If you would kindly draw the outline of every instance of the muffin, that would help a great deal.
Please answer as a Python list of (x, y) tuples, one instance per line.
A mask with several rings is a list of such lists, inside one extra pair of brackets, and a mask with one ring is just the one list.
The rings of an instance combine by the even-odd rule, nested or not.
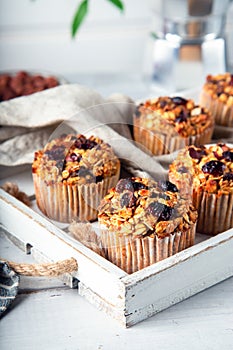
[(46, 145), (44, 149), (36, 152), (32, 168), (36, 200), (39, 209), (47, 216), (52, 219), (62, 222), (69, 222), (73, 219), (86, 220), (91, 221), (97, 219), (97, 208), (101, 200), (107, 192), (109, 188), (115, 186), (119, 178), (120, 166), (120, 161), (115, 155), (110, 145), (104, 142), (97, 137), (93, 136), (87, 138), (82, 135), (73, 135), (69, 134), (53, 140)]
[(180, 190), (183, 197), (191, 192), (191, 199), (194, 206), (198, 211), (197, 231), (209, 235), (214, 235), (227, 230), (233, 227), (233, 148), (222, 143), (218, 143), (209, 147), (201, 146), (200, 147), (190, 146), (180, 152), (176, 160), (171, 165), (169, 171), (169, 179), (175, 183)]
[(134, 118), (134, 140), (139, 143), (139, 147), (155, 155), (167, 154), (191, 144), (199, 145), (203, 143), (209, 143), (212, 136), (214, 125), (214, 120), (212, 116), (206, 108), (198, 106), (191, 100), (187, 100), (181, 97), (159, 97), (153, 100), (149, 100), (137, 106)]
[(144, 178), (134, 177), (119, 180), (115, 188), (111, 189), (101, 202), (99, 209), (98, 219), (100, 227), (102, 245), (108, 260), (109, 260), (128, 273), (132, 273), (170, 256), (190, 246), (194, 243), (197, 214), (193, 207), (188, 205), (185, 200), (181, 198), (175, 185), (168, 181), (161, 181), (157, 182)]
[(202, 89), (200, 100), (200, 104), (205, 107), (209, 109), (209, 110), (213, 115), (215, 119), (215, 123), (219, 125), (233, 127), (233, 75), (229, 73), (214, 75), (209, 75), (206, 77), (206, 81)]

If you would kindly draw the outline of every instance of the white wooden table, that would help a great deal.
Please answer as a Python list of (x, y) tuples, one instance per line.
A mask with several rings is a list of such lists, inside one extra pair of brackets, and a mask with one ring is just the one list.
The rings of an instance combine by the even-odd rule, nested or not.
[[(28, 350), (45, 349), (52, 350), (79, 349), (83, 350), (90, 349), (141, 349), (192, 349), (230, 350), (233, 346), (233, 277), (227, 280), (142, 322), (129, 329), (123, 329), (112, 319), (80, 297), (75, 289), (70, 289), (57, 279), (53, 279), (26, 277), (21, 277), (20, 290), (17, 298), (11, 308), (0, 321), (0, 350)], [(0, 255), (7, 259), (17, 261), (32, 261), (31, 257), (24, 254), (9, 241), (0, 236)]]
[[(159, 349), (220, 350), (233, 350), (233, 277), (174, 306), (128, 329), (124, 329), (115, 321), (104, 313), (98, 310), (78, 294), (77, 290), (70, 289), (57, 279), (26, 277), (21, 277), (19, 293), (11, 308), (3, 317), (0, 322), (0, 350), (7, 350), (31, 350), (42, 349), (55, 350), (118, 349)], [(32, 257), (19, 250), (13, 243), (6, 239), (4, 235), (0, 233), (0, 256), (5, 259), (12, 260), (16, 262), (33, 262)], [(22, 190), (25, 190), (29, 195), (33, 192), (30, 171), (26, 177), (24, 173), (11, 176), (9, 180), (17, 182)], [(137, 98), (138, 92), (132, 96)], [(5, 180), (0, 180), (0, 184)]]

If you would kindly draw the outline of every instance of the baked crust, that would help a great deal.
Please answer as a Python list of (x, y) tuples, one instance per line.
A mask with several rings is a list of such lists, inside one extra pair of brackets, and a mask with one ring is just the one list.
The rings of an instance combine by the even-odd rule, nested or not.
[(185, 138), (191, 136), (202, 134), (205, 130), (213, 127), (214, 123), (214, 119), (207, 109), (195, 104), (192, 99), (187, 100), (179, 96), (173, 97), (166, 97), (160, 97), (146, 101), (138, 106), (135, 114), (138, 119), (138, 126), (154, 132), (160, 132), (164, 134), (169, 134), (170, 136), (177, 135)]
[(215, 75), (209, 75), (206, 77), (206, 81), (203, 87), (204, 91), (210, 95), (213, 99), (218, 100), (227, 105), (228, 106), (233, 106), (233, 76), (232, 74), (227, 72), (227, 73)]
[(115, 232), (119, 235), (132, 236), (133, 238), (149, 236), (162, 238), (177, 232), (183, 232), (187, 230), (196, 222), (197, 214), (193, 207), (188, 205), (185, 199), (181, 198), (175, 185), (167, 181), (156, 182), (146, 178), (132, 177), (134, 178), (122, 179), (118, 182), (115, 188), (110, 189), (109, 193), (103, 199), (98, 209), (99, 211), (98, 219), (100, 224), (110, 231)]
[(110, 145), (104, 142), (100, 138), (92, 136), (87, 138), (83, 135), (72, 135), (70, 134), (53, 140), (47, 144), (45, 148), (36, 152), (32, 168), (33, 173), (36, 173), (48, 185), (56, 183), (60, 183), (69, 185), (78, 184), (78, 185), (99, 182), (106, 178), (116, 175), (119, 170), (120, 165), (120, 161), (115, 155)]
[(200, 146), (201, 147), (194, 146), (190, 146), (179, 153), (175, 161), (171, 164), (169, 169), (170, 179), (176, 179), (176, 183), (179, 188), (184, 188), (190, 186), (192, 181), (192, 187), (210, 193), (214, 193), (219, 195), (233, 193), (233, 148), (223, 143), (219, 143), (210, 147)]

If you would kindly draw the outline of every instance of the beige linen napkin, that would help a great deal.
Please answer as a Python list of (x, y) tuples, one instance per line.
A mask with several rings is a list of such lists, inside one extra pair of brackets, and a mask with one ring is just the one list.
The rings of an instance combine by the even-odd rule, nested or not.
[(50, 136), (60, 123), (71, 118), (75, 115), (78, 117), (79, 113), (83, 110), (90, 110), (94, 118), (98, 119), (101, 123), (108, 123), (114, 129), (122, 135), (131, 139), (131, 134), (125, 121), (130, 120), (135, 107), (134, 103), (129, 97), (117, 94), (106, 100), (99, 94), (93, 90), (77, 84), (66, 84), (27, 96), (17, 98), (4, 102), (0, 103), (0, 165), (8, 166), (12, 166), (24, 164), (32, 162), (35, 151), (45, 146)]
[[(51, 139), (65, 133), (71, 132), (89, 134), (95, 134), (111, 144), (114, 150), (128, 171), (139, 176), (165, 177), (167, 172), (168, 166), (175, 157), (177, 152), (169, 155), (153, 157), (140, 150), (132, 139), (128, 125), (132, 123), (132, 117), (135, 106), (134, 102), (128, 97), (120, 94), (115, 94), (105, 99), (92, 89), (76, 84), (67, 84), (51, 89), (36, 93), (32, 95), (24, 97), (20, 97), (0, 104), (0, 121), (1, 129), (11, 129), (11, 135), (0, 144), (0, 165), (9, 166), (13, 166), (32, 163), (35, 151), (43, 147)], [(232, 140), (233, 131), (225, 128), (217, 127), (215, 134), (215, 139), (220, 135), (220, 139), (229, 142)], [(18, 129), (14, 133), (13, 131), (16, 125)]]

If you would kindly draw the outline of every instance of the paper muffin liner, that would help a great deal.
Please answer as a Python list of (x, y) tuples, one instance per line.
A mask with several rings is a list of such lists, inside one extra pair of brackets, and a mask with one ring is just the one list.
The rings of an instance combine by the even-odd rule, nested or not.
[(221, 232), (223, 232), (233, 227), (233, 194), (220, 194), (222, 195), (208, 193), (200, 190), (200, 189), (194, 190), (193, 191), (193, 203), (198, 211), (197, 232), (210, 235), (215, 235)]
[(71, 185), (61, 183), (47, 184), (45, 180), (40, 178), (36, 173), (33, 174), (33, 178), (37, 205), (44, 214), (51, 219), (61, 222), (69, 223), (73, 220), (90, 221), (96, 220), (98, 214), (97, 209), (101, 199), (107, 194), (109, 188), (114, 187), (119, 179), (120, 167), (115, 175), (104, 179), (100, 182), (80, 185), (75, 184)]
[(189, 229), (183, 232), (179, 231), (160, 239), (157, 235), (151, 236), (133, 238), (130, 236), (124, 235), (120, 236), (118, 232), (112, 232), (102, 225), (101, 226), (101, 241), (107, 259), (109, 260), (123, 270), (130, 274), (144, 268), (173, 255), (193, 245), (195, 238), (196, 224), (192, 224)]
[(209, 143), (211, 139), (213, 132), (214, 126), (209, 127), (204, 130), (201, 134), (194, 135), (187, 137), (182, 137), (178, 135), (170, 135), (152, 131), (144, 128), (140, 126), (140, 122), (138, 117), (134, 116), (134, 137), (135, 141), (139, 143), (139, 147), (143, 150), (147, 150), (154, 155), (159, 155), (168, 154), (180, 149), (184, 148), (186, 146), (191, 145), (195, 145), (197, 146), (203, 144)]
[(215, 120), (215, 123), (219, 125), (233, 127), (233, 106), (229, 106), (218, 99), (216, 99), (212, 98), (212, 96), (203, 90), (200, 97), (200, 105), (201, 105), (207, 108), (212, 114)]

